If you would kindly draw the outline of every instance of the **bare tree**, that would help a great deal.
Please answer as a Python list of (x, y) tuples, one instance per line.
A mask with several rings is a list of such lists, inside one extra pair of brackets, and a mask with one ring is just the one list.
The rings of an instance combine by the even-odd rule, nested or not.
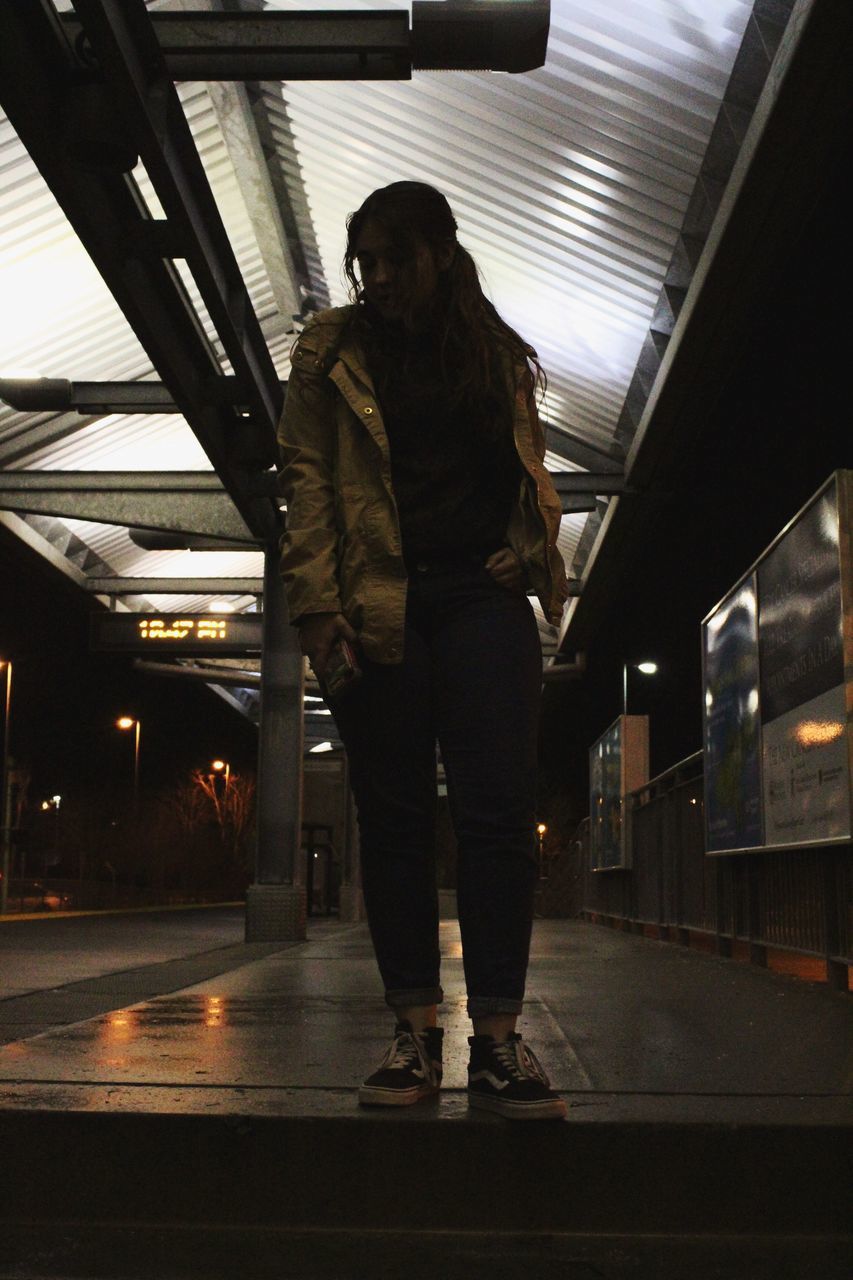
[(223, 843), (234, 856), (238, 855), (245, 835), (250, 828), (254, 817), (254, 806), (256, 787), (255, 779), (232, 773), (226, 780), (219, 775), (207, 774), (198, 769), (193, 771), (192, 780), (197, 795), (207, 797), (218, 825)]
[(197, 785), (197, 777), (203, 776), (196, 770), (189, 781), (181, 783), (170, 795), (170, 807), (180, 828), (184, 834), (191, 835), (200, 829), (209, 816), (209, 806), (205, 798), (206, 791)]

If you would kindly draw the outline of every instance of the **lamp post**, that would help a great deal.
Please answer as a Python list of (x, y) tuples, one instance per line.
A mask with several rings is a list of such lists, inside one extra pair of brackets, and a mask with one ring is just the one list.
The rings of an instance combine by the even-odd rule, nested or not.
[(116, 722), (116, 727), (125, 731), (135, 727), (133, 804), (134, 817), (138, 817), (139, 781), (139, 766), (141, 723), (139, 719), (127, 716), (122, 716)]
[(5, 684), (4, 734), (3, 745), (2, 796), (0, 806), (2, 813), (2, 830), (0, 834), (0, 844), (2, 848), (2, 880), (0, 880), (0, 914), (5, 914), (8, 906), (8, 891), (10, 867), (11, 805), (11, 780), (9, 747), (10, 741), (12, 670), (12, 660), (2, 660), (0, 664), (5, 670), (6, 675)]
[(623, 715), (627, 716), (627, 700), (628, 672), (629, 666), (645, 675), (652, 675), (656, 674), (658, 670), (658, 666), (655, 662), (649, 661), (645, 661), (638, 663), (629, 663), (627, 662), (623, 664)]
[[(42, 802), (41, 808), (43, 812), (54, 811), (53, 851), (54, 865), (59, 861), (59, 830), (60, 808), (62, 797), (58, 793)], [(44, 862), (44, 874), (46, 880), (48, 876), (48, 855), (45, 851)]]
[(211, 764), (211, 768), (217, 773), (224, 776), (224, 786), (225, 792), (227, 792), (230, 780), (230, 763), (219, 759), (214, 759)]
[(536, 828), (538, 840), (538, 848), (539, 860), (540, 876), (542, 875), (543, 865), (543, 839), (548, 829), (545, 823), (539, 822)]

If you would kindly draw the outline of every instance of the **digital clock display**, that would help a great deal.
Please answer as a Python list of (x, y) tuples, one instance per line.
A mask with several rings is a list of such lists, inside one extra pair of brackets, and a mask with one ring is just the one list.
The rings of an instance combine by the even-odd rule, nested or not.
[(199, 657), (210, 653), (233, 656), (260, 653), (262, 646), (262, 614), (201, 614), (107, 613), (93, 616), (91, 624), (91, 648), (100, 651), (121, 651), (138, 654), (155, 652)]

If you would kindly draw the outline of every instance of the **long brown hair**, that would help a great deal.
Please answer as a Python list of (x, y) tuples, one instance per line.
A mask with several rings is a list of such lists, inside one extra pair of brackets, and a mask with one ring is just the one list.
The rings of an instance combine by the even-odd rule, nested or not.
[[(347, 220), (347, 243), (343, 266), (351, 287), (350, 298), (358, 304), (364, 300), (356, 272), (355, 255), (362, 229), (369, 220), (379, 224), (400, 254), (402, 271), (409, 274), (410, 295), (417, 295), (417, 245), (424, 241), (436, 259), (449, 243), (454, 247), (450, 266), (441, 272), (433, 319), (439, 324), (442, 373), (455, 401), (506, 407), (506, 383), (500, 365), (501, 348), (520, 363), (530, 362), (535, 370), (528, 389), (531, 396), (536, 387), (544, 394), (546, 378), (533, 349), (502, 318), (484, 294), (475, 260), (456, 238), (457, 224), (446, 197), (432, 186), (418, 181), (399, 181), (373, 192)], [(414, 318), (411, 313), (403, 317), (405, 326), (413, 327)], [(363, 315), (356, 313), (355, 326), (363, 330)]]

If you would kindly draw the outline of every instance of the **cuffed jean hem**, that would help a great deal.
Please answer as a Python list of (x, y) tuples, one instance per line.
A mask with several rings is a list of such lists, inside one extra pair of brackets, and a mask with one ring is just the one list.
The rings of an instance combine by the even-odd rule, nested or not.
[(443, 988), (439, 987), (407, 990), (388, 990), (385, 994), (386, 1005), (395, 1010), (410, 1007), (430, 1006), (440, 1004), (444, 999)]
[(523, 1000), (499, 997), (475, 997), (468, 997), (467, 1004), (467, 1013), (470, 1018), (499, 1014), (521, 1014), (523, 1007)]

